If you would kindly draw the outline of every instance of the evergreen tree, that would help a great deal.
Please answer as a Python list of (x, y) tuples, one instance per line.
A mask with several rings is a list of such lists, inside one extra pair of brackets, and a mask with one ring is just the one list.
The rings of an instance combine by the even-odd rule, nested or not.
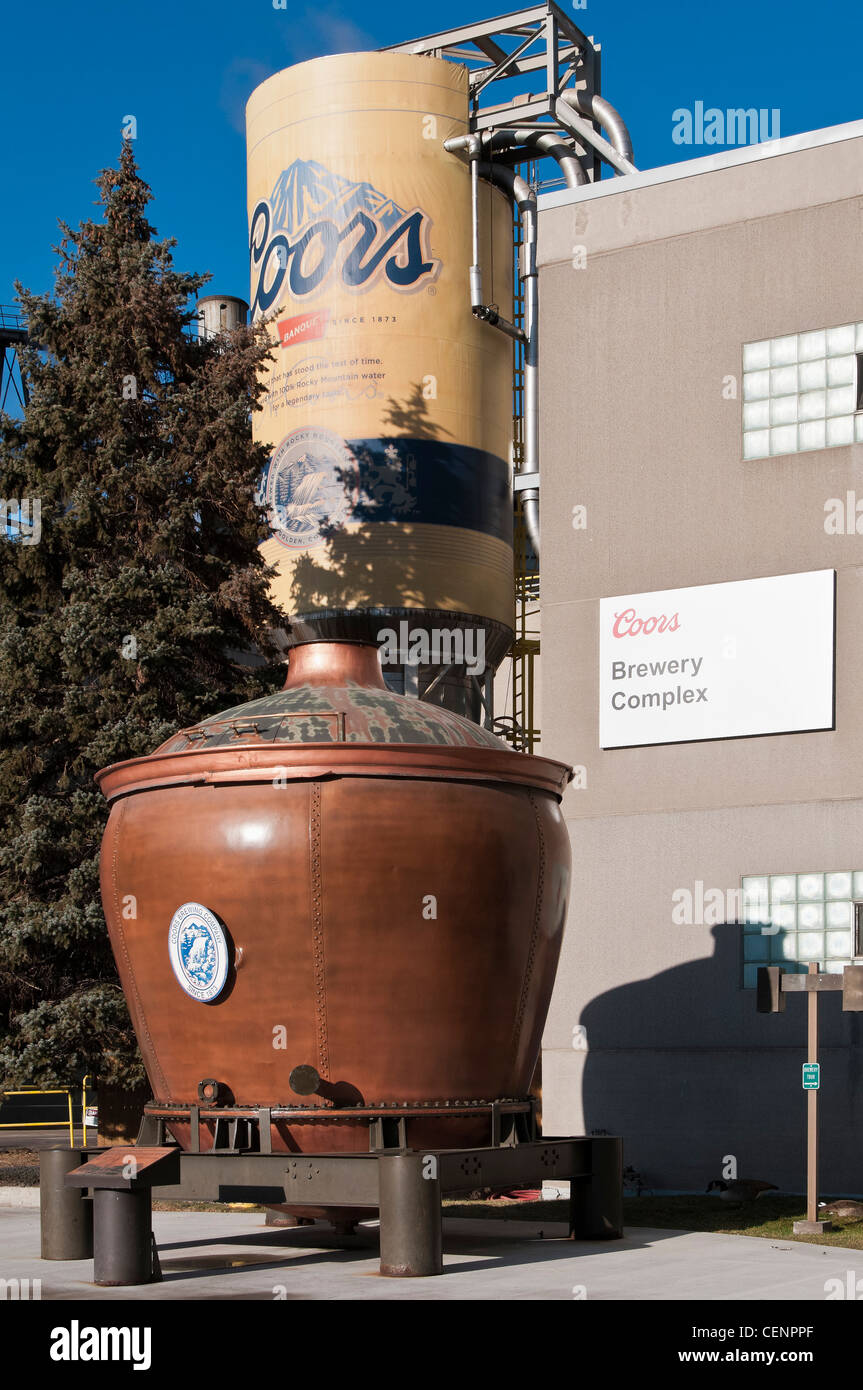
[(151, 194), (125, 141), (118, 168), (104, 171), (97, 181), (103, 216), (74, 230), (63, 224), (54, 296), (35, 296), (16, 286), (33, 345), (23, 357), (31, 397), (22, 422), (0, 418), (0, 487), (4, 499), (38, 499), (42, 511), (33, 533), (0, 539), (0, 1074), (6, 1085), (68, 1083), (86, 1071), (121, 1085), (144, 1079), (111, 953), (99, 898), (98, 853), (108, 809), (92, 777), (105, 764), (149, 753), (179, 727), (273, 689), (281, 677), (267, 633), (285, 622), (266, 597), (269, 575), (256, 547), (265, 530), (253, 492), (268, 452), (251, 441), (250, 415), (263, 391), (258, 370), (269, 352), (265, 329), (247, 327), (205, 342), (189, 333), (196, 293), (209, 277), (174, 270), (171, 239), (158, 241), (145, 213)]

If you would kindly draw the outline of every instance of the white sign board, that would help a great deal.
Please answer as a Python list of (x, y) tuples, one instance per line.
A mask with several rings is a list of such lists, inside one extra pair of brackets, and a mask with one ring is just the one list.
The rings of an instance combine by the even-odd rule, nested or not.
[(623, 596), (600, 600), (600, 747), (613, 748), (834, 728), (834, 570), (821, 571)]

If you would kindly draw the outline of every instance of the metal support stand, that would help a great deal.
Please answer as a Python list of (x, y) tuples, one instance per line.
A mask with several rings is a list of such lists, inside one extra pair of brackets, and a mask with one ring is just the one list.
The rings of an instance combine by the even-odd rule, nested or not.
[(129, 1191), (97, 1187), (94, 1191), (94, 1284), (101, 1286), (137, 1285), (160, 1281), (161, 1275), (154, 1249), (151, 1225), (151, 1191), (148, 1187)]
[(66, 1187), (77, 1194), (92, 1188), (94, 1212), (94, 1283), (103, 1286), (135, 1285), (160, 1281), (161, 1273), (151, 1228), (151, 1189), (177, 1180), (180, 1175), (179, 1151), (173, 1147), (118, 1146), (101, 1151), (95, 1158), (88, 1150), (87, 1161), (66, 1175)]
[[(95, 1283), (108, 1286), (150, 1283), (161, 1278), (151, 1232), (151, 1190), (157, 1186), (163, 1199), (258, 1203), (290, 1210), (298, 1221), (325, 1214), (340, 1234), (347, 1235), (357, 1220), (380, 1215), (380, 1274), (389, 1277), (427, 1277), (443, 1273), (441, 1198), (461, 1196), (477, 1188), (508, 1188), (564, 1179), (570, 1183), (569, 1225), (571, 1238), (594, 1240), (619, 1238), (623, 1233), (621, 1139), (613, 1137), (520, 1138), (518, 1124), (507, 1131), (506, 1141), (471, 1149), (409, 1150), (401, 1144), (368, 1152), (309, 1154), (201, 1150), (198, 1144), (183, 1152), (175, 1146), (116, 1148), (102, 1152), (65, 1176), (65, 1185), (77, 1194), (91, 1188), (95, 1195)], [(492, 1134), (499, 1139), (501, 1124), (499, 1109), (492, 1105)]]
[(43, 1150), (40, 1156), (41, 1258), (45, 1260), (83, 1260), (93, 1257), (93, 1205), (85, 1190), (65, 1186), (65, 1176), (84, 1162), (88, 1154), (84, 1150), (67, 1148)]
[(622, 1141), (619, 1137), (592, 1137), (590, 1141), (591, 1151), (591, 1177), (589, 1182), (572, 1182), (570, 1193), (570, 1238), (595, 1240), (616, 1239), (623, 1237), (623, 1164)]
[(379, 1161), (380, 1235), (380, 1274), (392, 1277), (411, 1277), (437, 1275), (443, 1272), (441, 1190), (436, 1156), (416, 1153), (380, 1156)]

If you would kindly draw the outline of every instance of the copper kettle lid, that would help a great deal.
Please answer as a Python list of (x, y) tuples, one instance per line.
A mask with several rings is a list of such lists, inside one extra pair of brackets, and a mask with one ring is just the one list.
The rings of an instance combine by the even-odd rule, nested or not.
[(304, 642), (291, 648), (286, 682), (281, 692), (223, 711), (175, 734), (156, 751), (162, 753), (228, 747), (244, 744), (314, 744), (338, 742), (374, 744), (434, 744), (443, 746), (491, 748), (508, 751), (508, 746), (492, 733), (448, 709), (392, 692), (384, 682), (377, 645), (369, 642), (331, 638)]
[(220, 785), (255, 782), (286, 782), (338, 777), (442, 778), (522, 785), (561, 797), (573, 773), (566, 765), (541, 757), (516, 752), (490, 732), (447, 709), (389, 691), (384, 681), (377, 648), (374, 643), (337, 639), (318, 639), (292, 647), (286, 684), (279, 693), (226, 710), (174, 735), (151, 755), (115, 764), (97, 773), (96, 779), (108, 800), (160, 787), (182, 785)]

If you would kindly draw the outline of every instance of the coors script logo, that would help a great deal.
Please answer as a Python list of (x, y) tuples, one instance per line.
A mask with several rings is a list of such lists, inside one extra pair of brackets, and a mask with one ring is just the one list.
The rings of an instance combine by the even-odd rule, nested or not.
[(254, 287), (252, 312), (255, 319), (275, 305), (286, 280), (290, 294), (298, 300), (319, 290), (331, 276), (339, 272), (344, 287), (361, 293), (382, 276), (395, 290), (415, 290), (426, 277), (434, 277), (441, 265), (428, 254), (429, 217), (420, 209), (406, 211), (366, 182), (356, 183), (330, 172), (317, 161), (295, 161), (278, 179), (268, 200), (260, 200), (251, 216), (250, 256)]
[(655, 631), (662, 632), (675, 632), (681, 627), (678, 614), (653, 616), (642, 619), (638, 617), (634, 608), (629, 608), (615, 615), (615, 620), (612, 631), (615, 638), (630, 636), (649, 635)]

